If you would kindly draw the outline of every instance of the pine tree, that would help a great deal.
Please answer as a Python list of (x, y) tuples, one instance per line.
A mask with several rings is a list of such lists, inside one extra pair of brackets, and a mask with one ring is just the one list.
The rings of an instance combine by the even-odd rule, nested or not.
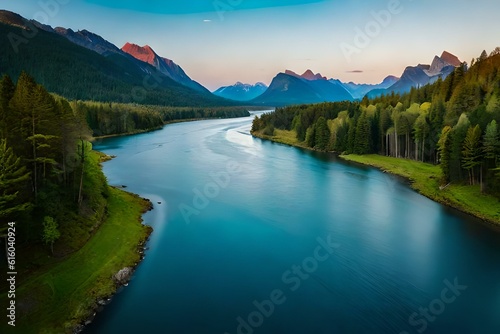
[(483, 140), (484, 152), (486, 159), (491, 159), (495, 165), (496, 165), (499, 154), (500, 148), (500, 141), (497, 124), (496, 120), (492, 120), (487, 126)]
[(9, 111), (9, 102), (12, 98), (15, 90), (15, 86), (10, 77), (5, 74), (0, 83), (0, 138), (7, 138), (8, 132), (10, 126), (9, 121), (10, 116)]
[(483, 148), (485, 156), (491, 163), (489, 166), (495, 173), (496, 178), (500, 180), (500, 168), (499, 164), (500, 150), (500, 136), (498, 132), (497, 122), (494, 119), (487, 127), (483, 141)]
[(482, 155), (480, 143), (482, 133), (479, 125), (473, 126), (475, 127), (470, 126), (467, 131), (467, 133), (464, 141), (462, 155), (463, 155), (462, 162), (462, 167), (469, 172), (469, 182), (471, 185), (475, 184), (475, 174), (474, 172), (477, 166), (481, 165), (481, 159)]
[(356, 127), (354, 147), (354, 153), (362, 155), (367, 154), (371, 152), (371, 147), (370, 143), (371, 135), (371, 126), (368, 117), (364, 111), (359, 118)]
[(438, 143), (438, 147), (440, 164), (443, 174), (444, 182), (447, 183), (450, 181), (450, 166), (451, 144), (451, 140), (452, 128), (449, 126), (445, 126), (442, 131)]
[(31, 208), (31, 203), (23, 201), (20, 195), (29, 180), (29, 173), (21, 163), (21, 159), (14, 154), (12, 148), (8, 148), (6, 139), (0, 139), (0, 232), (5, 224), (12, 220), (19, 213), (27, 211)]
[(330, 139), (330, 131), (326, 120), (323, 116), (318, 119), (318, 120), (315, 126), (315, 147), (319, 150), (326, 150)]
[(481, 54), (478, 59), (478, 62), (486, 60), (488, 58), (488, 54), (487, 54), (486, 50), (483, 50)]

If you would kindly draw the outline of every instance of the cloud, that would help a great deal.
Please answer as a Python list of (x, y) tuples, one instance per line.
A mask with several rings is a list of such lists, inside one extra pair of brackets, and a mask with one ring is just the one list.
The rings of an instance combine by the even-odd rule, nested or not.
[(351, 73), (360, 74), (365, 72), (362, 70), (353, 70), (349, 71), (346, 71), (346, 73)]
[(202, 20), (204, 21), (202, 22), (209, 23), (213, 21), (209, 19), (205, 19), (206, 20)]

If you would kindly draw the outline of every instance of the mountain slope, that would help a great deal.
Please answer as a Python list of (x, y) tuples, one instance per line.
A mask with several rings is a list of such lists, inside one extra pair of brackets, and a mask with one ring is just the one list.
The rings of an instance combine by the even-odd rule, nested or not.
[(130, 43), (126, 43), (121, 50), (126, 53), (137, 59), (147, 63), (153, 66), (162, 73), (166, 75), (175, 81), (180, 83), (186, 86), (201, 92), (208, 92), (208, 90), (200, 84), (194, 81), (186, 74), (182, 68), (171, 60), (166, 58), (160, 57), (151, 47), (147, 45), (143, 47)]
[[(251, 101), (260, 105), (272, 105), (279, 106), (295, 104), (330, 102), (349, 100), (354, 100), (349, 93), (342, 85), (327, 80), (320, 75), (315, 75), (311, 76), (307, 71), (301, 77), (288, 69), (285, 73), (280, 73), (273, 79), (271, 84), (264, 94)], [(313, 78), (313, 80), (305, 79), (307, 78)]]
[[(344, 86), (353, 97), (355, 99), (361, 99), (369, 92), (376, 89), (386, 89), (396, 83), (400, 79), (394, 76), (388, 76), (379, 84), (357, 84), (352, 82), (346, 83), (342, 83)], [(341, 82), (337, 80), (331, 79), (331, 81)]]
[(453, 72), (454, 69), (461, 64), (460, 60), (455, 56), (445, 51), (444, 50), (441, 57), (435, 56), (431, 65), (426, 65), (420, 64), (416, 66), (409, 66), (406, 68), (398, 81), (388, 88), (384, 89), (375, 89), (367, 93), (367, 97), (371, 98), (392, 93), (397, 93), (402, 94), (410, 91), (412, 87), (418, 88), (436, 81), (440, 78), (444, 79)]
[(239, 101), (249, 101), (256, 98), (264, 93), (268, 87), (264, 84), (260, 82), (254, 85), (246, 84), (240, 83), (242, 82), (237, 82), (235, 85), (222, 87), (213, 92), (213, 94), (224, 98)]
[[(16, 14), (5, 11), (0, 11), (0, 36), (16, 36), (21, 41), (13, 45), (8, 38), (0, 38), (0, 74), (9, 74), (15, 81), (23, 69), (31, 74), (36, 80), (50, 91), (71, 99), (138, 103), (177, 106), (202, 106), (231, 105), (235, 103), (214, 96), (208, 92), (198, 92), (176, 82), (169, 77), (159, 72), (151, 65), (138, 61), (132, 57), (112, 52), (105, 56), (76, 44), (47, 28), (43, 29), (37, 29), (33, 22), (25, 19)], [(30, 30), (34, 38), (23, 40), (23, 34), (28, 35), (25, 30)], [(147, 86), (143, 83), (147, 80), (155, 84)]]

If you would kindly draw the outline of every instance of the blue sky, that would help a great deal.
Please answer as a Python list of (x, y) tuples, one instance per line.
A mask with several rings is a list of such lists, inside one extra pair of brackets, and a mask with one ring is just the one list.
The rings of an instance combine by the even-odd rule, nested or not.
[(86, 29), (98, 34), (120, 47), (127, 42), (151, 46), (160, 55), (174, 60), (193, 78), (212, 90), (239, 81), (250, 83), (261, 81), (268, 84), (277, 73), (288, 69), (302, 73), (307, 69), (344, 81), (371, 83), (381, 82), (386, 75), (400, 75), (406, 66), (432, 62), (433, 56), (446, 50), (457, 55), (461, 60), (469, 62), (484, 49), (490, 51), (500, 44), (500, 20), (496, 17), (500, 10), (500, 1), (486, 0), (301, 0), (202, 0), (196, 1), (130, 0), (24, 0), (20, 1), (2, 1), (0, 7), (54, 26), (64, 26), (75, 30)]

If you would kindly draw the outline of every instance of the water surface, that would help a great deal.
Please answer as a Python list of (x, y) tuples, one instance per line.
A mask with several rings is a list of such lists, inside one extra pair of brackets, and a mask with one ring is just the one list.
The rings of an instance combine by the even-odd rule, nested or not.
[(151, 199), (156, 208), (143, 217), (154, 229), (145, 260), (139, 266), (130, 285), (117, 294), (86, 332), (91, 333), (171, 333), (175, 334), (240, 333), (500, 333), (500, 235), (467, 215), (459, 214), (416, 193), (398, 179), (371, 168), (345, 163), (328, 154), (310, 152), (252, 138), (249, 133), (252, 118), (202, 121), (169, 125), (158, 132), (103, 140), (95, 148), (118, 158), (104, 164), (104, 171), (112, 185), (127, 185), (127, 190)]

